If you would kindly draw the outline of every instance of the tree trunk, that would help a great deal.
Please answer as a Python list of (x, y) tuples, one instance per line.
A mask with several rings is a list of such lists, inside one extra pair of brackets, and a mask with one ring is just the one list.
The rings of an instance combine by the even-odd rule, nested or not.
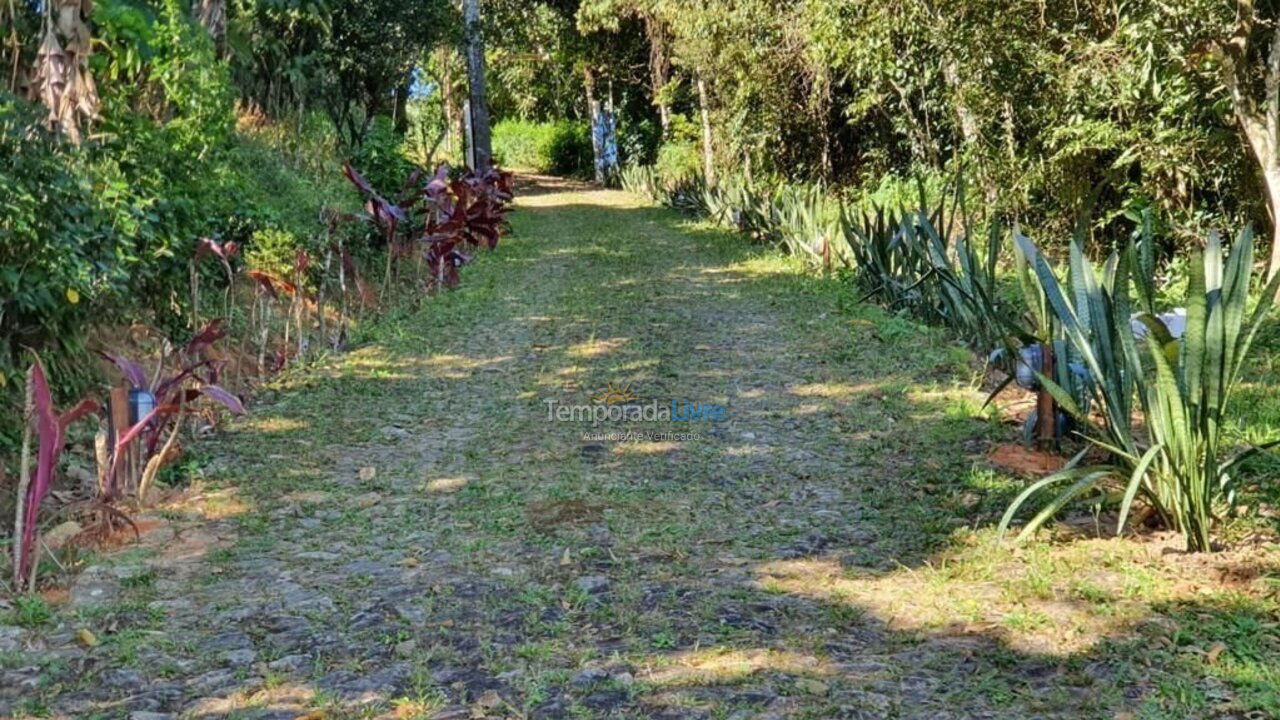
[(710, 186), (714, 186), (716, 182), (714, 165), (713, 136), (709, 104), (709, 95), (703, 73), (699, 69), (696, 73), (696, 83), (698, 94), (702, 127), (704, 171), (706, 183)]
[(972, 154), (971, 158), (977, 165), (978, 176), (982, 186), (988, 209), (995, 209), (999, 200), (999, 192), (992, 179), (985, 170), (985, 164), (979, 151), (981, 140), (981, 131), (978, 118), (965, 99), (958, 66), (954, 59), (948, 59), (943, 64), (943, 77), (952, 94), (957, 121), (964, 148)]
[(397, 133), (404, 134), (408, 129), (407, 104), (409, 98), (410, 90), (410, 84), (407, 82), (395, 88), (395, 94), (392, 112), (394, 121), (394, 126)]
[[(1273, 156), (1273, 165), (1264, 172), (1272, 223), (1272, 238), (1266, 278), (1268, 282), (1280, 271), (1280, 167), (1275, 167), (1275, 159)], [(1279, 295), (1276, 300), (1280, 300)]]
[(211, 35), (220, 56), (225, 51), (224, 42), (226, 27), (226, 0), (198, 0), (195, 8), (197, 22)]
[(436, 52), (436, 60), (439, 64), (439, 74), (436, 80), (440, 89), (443, 118), (442, 125), (444, 129), (443, 141), (446, 154), (452, 156), (454, 145), (453, 137), (456, 126), (455, 121), (455, 105), (452, 80), (452, 74), (449, 69), (447, 50), (443, 48)]
[(584, 69), (584, 84), (587, 102), (588, 118), (592, 142), (593, 156), (593, 168), (594, 178), (597, 183), (604, 184), (606, 179), (603, 170), (603, 152), (602, 139), (598, 129), (597, 124), (600, 119), (600, 112), (599, 101), (596, 96), (595, 89), (595, 78), (591, 68), (587, 65)]
[(654, 103), (657, 107), (659, 115), (662, 138), (668, 138), (671, 122), (671, 109), (669, 104), (663, 97), (663, 90), (669, 81), (670, 71), (670, 60), (667, 50), (666, 30), (661, 21), (654, 17), (646, 15), (644, 20), (646, 32), (650, 45), (649, 63), (650, 67), (651, 91)]
[(1262, 172), (1267, 192), (1268, 207), (1272, 222), (1272, 238), (1267, 273), (1268, 281), (1280, 271), (1280, 24), (1275, 27), (1264, 71), (1265, 96), (1261, 108), (1250, 92), (1252, 84), (1248, 66), (1248, 48), (1254, 20), (1254, 0), (1237, 0), (1238, 23), (1230, 38), (1220, 46), (1224, 83), (1230, 94), (1234, 113), (1252, 152)]
[(479, 0), (464, 0), (464, 14), (472, 132), (474, 146), (475, 170), (482, 172), (491, 168), (491, 147), (490, 126), (485, 87), (485, 67), (484, 48), (480, 18)]

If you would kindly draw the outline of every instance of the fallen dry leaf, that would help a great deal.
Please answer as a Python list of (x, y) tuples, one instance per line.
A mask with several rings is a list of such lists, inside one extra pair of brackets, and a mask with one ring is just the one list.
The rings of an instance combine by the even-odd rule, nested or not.
[(87, 648), (95, 647), (99, 645), (100, 641), (93, 632), (86, 628), (80, 628), (77, 632), (77, 637), (80, 643)]
[(483, 693), (475, 704), (486, 709), (492, 709), (500, 706), (504, 702), (499, 694), (494, 689), (489, 689)]
[(1219, 641), (1212, 644), (1206, 653), (1206, 661), (1210, 664), (1215, 664), (1220, 656), (1228, 647), (1223, 642)]

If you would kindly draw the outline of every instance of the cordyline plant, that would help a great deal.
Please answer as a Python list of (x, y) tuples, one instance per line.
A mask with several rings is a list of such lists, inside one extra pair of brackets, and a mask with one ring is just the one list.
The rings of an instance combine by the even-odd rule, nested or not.
[(201, 322), (200, 311), (201, 302), (200, 281), (200, 267), (204, 259), (214, 256), (218, 259), (225, 273), (227, 282), (224, 289), (223, 306), (223, 316), (230, 316), (230, 296), (234, 283), (235, 274), (230, 261), (238, 253), (239, 244), (233, 241), (220, 243), (211, 238), (201, 238), (197, 243), (197, 247), (189, 266), (191, 297), (192, 327), (199, 327)]
[[(1025, 525), (1018, 538), (1026, 538), (1075, 498), (1115, 479), (1124, 482), (1116, 533), (1123, 532), (1135, 499), (1140, 496), (1165, 525), (1184, 535), (1189, 551), (1210, 551), (1212, 523), (1233, 503), (1239, 462), (1276, 442), (1239, 450), (1227, 446), (1222, 435), (1234, 390), (1260, 324), (1272, 306), (1280, 275), (1263, 290), (1252, 313), (1246, 313), (1252, 280), (1253, 232), (1242, 231), (1227, 255), (1217, 234), (1211, 235), (1205, 250), (1193, 256), (1186, 302), (1186, 329), (1182, 339), (1175, 339), (1163, 321), (1153, 313), (1150, 252), (1131, 244), (1125, 253), (1112, 253), (1100, 278), (1084, 257), (1079, 242), (1071, 243), (1069, 292), (1065, 291), (1046, 259), (1025, 236), (1015, 238), (1069, 344), (1089, 372), (1093, 399), (1103, 416), (1102, 426), (1091, 440), (1111, 454), (1110, 463), (1078, 468), (1083, 451), (1064, 470), (1035, 482), (1016, 498), (999, 523), (1003, 535), (1017, 510), (1035, 493), (1056, 485), (1068, 485)], [(1041, 374), (1040, 380), (1061, 406), (1086, 425), (1091, 422), (1068, 391)], [(1134, 428), (1131, 418), (1135, 396), (1145, 418), (1144, 433)], [(1138, 288), (1143, 311), (1131, 315), (1130, 281)], [(1131, 318), (1138, 319), (1147, 331), (1135, 334)]]
[[(15, 513), (13, 575), (14, 589), (20, 592), (24, 587), (33, 592), (36, 585), (36, 550), (40, 509), (52, 487), (65, 443), (66, 430), (75, 421), (99, 410), (99, 404), (87, 398), (65, 413), (58, 413), (54, 407), (43, 364), (37, 355), (28, 373), (17, 502)], [(31, 474), (31, 446), (33, 433), (38, 439), (34, 478)]]
[(383, 234), (387, 254), (382, 295), (384, 301), (392, 283), (393, 258), (403, 253), (401, 231), (408, 233), (411, 229), (410, 209), (418, 202), (418, 197), (413, 188), (421, 174), (419, 170), (413, 171), (407, 179), (399, 200), (395, 202), (390, 201), (377, 191), (365, 177), (348, 162), (344, 164), (343, 171), (348, 180), (361, 192), (365, 199), (364, 207), (368, 218)]
[[(117, 500), (124, 492), (132, 492), (140, 502), (145, 500), (147, 491), (169, 455), (179, 433), (182, 419), (199, 398), (205, 397), (221, 405), (234, 414), (245, 414), (245, 409), (239, 397), (218, 385), (219, 367), (218, 362), (203, 358), (204, 352), (214, 343), (226, 335), (220, 319), (211, 322), (182, 347), (168, 357), (162, 358), (150, 377), (141, 364), (123, 356), (101, 353), (103, 357), (115, 365), (133, 389), (149, 391), (155, 398), (155, 407), (130, 427), (120, 429), (112, 453), (110, 464), (100, 481), (99, 495), (107, 502)], [(144, 452), (141, 473), (135, 478), (133, 472), (120, 483), (122, 458), (137, 441)], [(162, 448), (160, 443), (167, 428), (170, 433)]]
[(429, 275), (425, 283), (428, 291), (457, 286), (459, 278), (458, 269), (472, 259), (463, 250), (469, 247), (495, 248), (507, 227), (506, 217), (512, 197), (513, 175), (494, 169), (481, 174), (470, 172), (451, 182), (449, 178), (450, 168), (443, 163), (428, 180), (422, 170), (416, 170), (407, 178), (395, 203), (386, 199), (356, 170), (348, 164), (343, 167), (345, 176), (364, 195), (367, 218), (383, 232), (387, 254), (383, 293), (384, 299), (393, 279), (393, 259), (410, 255), (418, 244)]

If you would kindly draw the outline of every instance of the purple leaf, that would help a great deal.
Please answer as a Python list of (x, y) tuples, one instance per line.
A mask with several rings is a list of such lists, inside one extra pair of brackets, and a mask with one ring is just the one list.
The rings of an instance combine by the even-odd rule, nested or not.
[(232, 413), (238, 415), (245, 415), (246, 411), (241, 401), (237, 396), (225, 389), (217, 385), (209, 384), (201, 388), (202, 392), (207, 396), (223, 405)]
[(374, 195), (375, 191), (367, 179), (352, 166), (350, 162), (346, 162), (343, 166), (344, 174), (353, 185), (362, 192)]
[(125, 378), (134, 388), (143, 389), (149, 389), (145, 371), (139, 364), (125, 357), (101, 352), (99, 354), (117, 367)]
[(208, 346), (227, 335), (226, 330), (222, 328), (223, 318), (216, 318), (208, 323), (201, 331), (194, 336), (184, 349), (185, 354), (194, 356)]
[(101, 407), (99, 403), (91, 399), (84, 399), (76, 406), (70, 410), (63, 413), (59, 416), (59, 425), (63, 431), (73, 423), (85, 416), (98, 411)]
[[(198, 369), (212, 364), (214, 360), (205, 360), (186, 366), (176, 375), (165, 380), (159, 383), (153, 392), (158, 401), (162, 401), (165, 396), (173, 389), (179, 386), (182, 382), (195, 373)], [(172, 402), (177, 401), (176, 396)]]
[[(29, 577), (32, 568), (40, 506), (50, 491), (64, 440), (63, 425), (54, 408), (44, 368), (40, 360), (36, 356), (33, 369), (33, 393), (36, 428), (39, 437), (36, 476), (28, 488), (25, 500), (23, 530), (20, 550), (18, 579), (22, 581)], [(85, 413), (86, 402), (83, 402), (65, 416), (68, 424)]]

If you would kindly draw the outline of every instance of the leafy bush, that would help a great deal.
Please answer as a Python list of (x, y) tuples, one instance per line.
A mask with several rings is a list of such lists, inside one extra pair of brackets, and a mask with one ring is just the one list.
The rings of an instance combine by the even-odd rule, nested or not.
[[(102, 117), (88, 140), (74, 150), (40, 128), (40, 114), (31, 104), (11, 96), (0, 96), (0, 156), (6, 157), (6, 170), (0, 178), (0, 236), (0, 402), (10, 409), (20, 405), (21, 347), (37, 348), (45, 362), (56, 400), (68, 401), (101, 380), (85, 346), (86, 329), (98, 317), (124, 324), (140, 320), (178, 341), (192, 331), (186, 303), (190, 295), (190, 261), (202, 236), (248, 245), (255, 231), (272, 227), (304, 239), (317, 231), (319, 206), (345, 207), (355, 198), (331, 172), (337, 166), (331, 129), (304, 118), (301, 132), (284, 131), (267, 124), (237, 132), (232, 90), (206, 32), (192, 25), (179, 3), (164, 3), (153, 10), (120, 0), (107, 0), (98, 6), (94, 24), (104, 49), (94, 56), (96, 75), (103, 80)], [(0, 456), (16, 450), (19, 425), (16, 411), (0, 414)], [(211, 266), (201, 269), (210, 284), (221, 288), (226, 275)]]
[(404, 153), (402, 137), (395, 130), (389, 117), (379, 116), (374, 121), (365, 138), (351, 159), (352, 164), (360, 168), (376, 187), (395, 187), (414, 169)]
[(552, 122), (538, 122), (522, 120), (504, 120), (493, 126), (492, 141), (495, 161), (503, 166), (523, 168), (554, 175), (588, 177), (592, 174), (593, 152), (589, 130), (585, 125), (566, 121)]
[[(86, 385), (86, 372), (61, 358), (83, 354), (83, 335), (78, 331), (98, 309), (124, 291), (130, 281), (128, 261), (137, 254), (129, 238), (110, 229), (111, 214), (102, 207), (104, 195), (95, 193), (92, 179), (83, 172), (83, 166), (65, 152), (58, 141), (32, 129), (40, 118), (29, 106), (11, 97), (0, 98), (0, 155), (7, 159), (6, 171), (0, 174), (0, 238), (0, 368), (0, 392), (9, 407), (17, 406), (21, 388), (20, 355), (23, 347), (44, 348), (53, 372), (80, 391)], [(0, 430), (0, 452), (16, 447), (16, 417), (6, 412), (8, 420)]]
[(548, 151), (550, 160), (549, 173), (564, 176), (591, 177), (594, 173), (594, 152), (589, 129), (585, 125), (577, 124), (559, 125), (551, 141)]
[(671, 183), (679, 182), (702, 174), (702, 160), (697, 142), (689, 141), (671, 141), (659, 146), (654, 170), (663, 181)]
[(246, 259), (251, 269), (263, 271), (277, 277), (288, 277), (293, 271), (298, 252), (304, 249), (294, 234), (286, 230), (274, 229), (263, 229), (254, 232), (251, 240), (246, 249)]

